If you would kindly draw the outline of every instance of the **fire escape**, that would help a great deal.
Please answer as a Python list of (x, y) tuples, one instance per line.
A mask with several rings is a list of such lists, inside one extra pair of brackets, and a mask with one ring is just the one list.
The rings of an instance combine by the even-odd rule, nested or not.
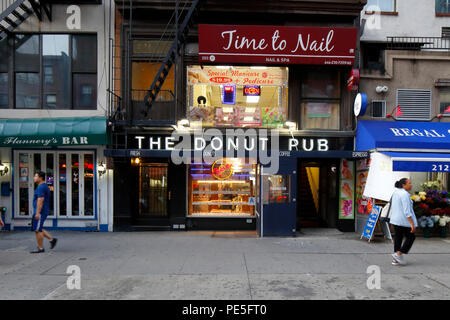
[(0, 41), (12, 34), (13, 31), (29, 17), (34, 14), (35, 14), (39, 21), (43, 21), (44, 13), (51, 22), (52, 18), (52, 10), (50, 1), (44, 0), (2, 0), (0, 3)]
[[(131, 0), (116, 0), (116, 5), (122, 13), (123, 19), (121, 26), (121, 34), (123, 38), (120, 44), (110, 38), (110, 69), (113, 76), (110, 81), (110, 122), (114, 127), (118, 126), (123, 128), (135, 126), (169, 126), (175, 124), (177, 119), (176, 111), (178, 102), (182, 100), (177, 94), (177, 87), (176, 82), (173, 90), (164, 90), (163, 85), (172, 69), (176, 64), (182, 49), (187, 40), (188, 34), (196, 20), (200, 7), (206, 0), (182, 0), (158, 2), (162, 6), (167, 7), (168, 12), (173, 11), (162, 33), (156, 38), (144, 38), (135, 30), (134, 21), (138, 20), (136, 16), (139, 2), (152, 5), (149, 1)], [(135, 41), (150, 41), (154, 47), (150, 56), (146, 57), (146, 62), (161, 64), (157, 72), (156, 72), (149, 88), (145, 90), (133, 90), (127, 78), (130, 78), (131, 58), (133, 54), (133, 45)], [(166, 117), (162, 119), (156, 115), (165, 113)]]

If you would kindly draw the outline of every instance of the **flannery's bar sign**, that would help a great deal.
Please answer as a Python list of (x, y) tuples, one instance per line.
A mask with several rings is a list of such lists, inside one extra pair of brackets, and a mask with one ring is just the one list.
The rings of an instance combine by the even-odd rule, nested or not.
[(199, 24), (199, 52), (200, 62), (220, 62), (231, 63), (235, 62), (246, 63), (279, 64), (306, 64), (329, 65), (345, 65), (350, 66), (354, 63), (357, 33), (357, 28), (302, 27), (294, 26), (215, 25), (209, 25)]
[(69, 136), (47, 137), (41, 137), (43, 136), (35, 137), (24, 137), (11, 136), (5, 137), (0, 139), (0, 145), (5, 146), (9, 146), (13, 147), (20, 146), (49, 146), (72, 145), (89, 145), (88, 137), (84, 136)]

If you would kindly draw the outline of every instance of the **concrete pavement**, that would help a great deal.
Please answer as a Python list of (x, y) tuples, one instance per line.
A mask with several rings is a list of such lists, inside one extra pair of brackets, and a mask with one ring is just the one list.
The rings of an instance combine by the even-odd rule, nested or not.
[[(343, 234), (334, 230), (311, 230), (294, 238), (256, 238), (254, 234), (245, 232), (135, 232), (107, 233), (85, 232), (53, 232), (59, 240), (57, 247), (51, 252), (46, 241), (46, 253), (34, 255), (28, 253), (35, 245), (33, 232), (0, 232), (0, 299), (218, 299), (256, 300), (261, 299), (450, 299), (450, 239), (417, 239), (410, 254), (406, 258), (410, 265), (404, 267), (391, 266), (392, 243), (377, 238), (372, 244), (359, 239), (359, 235), (354, 233)], [(69, 265), (79, 266), (81, 271), (81, 290), (69, 290), (66, 283), (69, 276), (66, 272)], [(380, 266), (381, 274), (381, 289), (368, 290), (366, 283), (368, 278), (367, 269), (370, 265)]]

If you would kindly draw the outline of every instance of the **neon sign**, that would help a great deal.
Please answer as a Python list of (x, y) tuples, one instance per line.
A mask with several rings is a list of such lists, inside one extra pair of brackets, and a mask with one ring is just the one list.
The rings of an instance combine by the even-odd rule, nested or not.
[(223, 86), (223, 91), (222, 102), (223, 104), (227, 104), (234, 105), (236, 100), (236, 86), (234, 85), (227, 85)]
[(227, 163), (224, 159), (218, 159), (212, 164), (211, 169), (211, 175), (215, 178), (220, 180), (224, 180), (229, 178), (233, 173), (233, 166), (231, 163)]
[(246, 96), (260, 96), (261, 94), (261, 88), (260, 86), (256, 86), (251, 85), (247, 86), (244, 86), (243, 91), (243, 95)]

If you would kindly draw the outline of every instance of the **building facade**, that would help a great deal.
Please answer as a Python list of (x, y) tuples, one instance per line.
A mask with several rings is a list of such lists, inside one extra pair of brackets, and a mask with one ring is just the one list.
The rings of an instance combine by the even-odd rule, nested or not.
[[(449, 74), (450, 66), (450, 1), (434, 0), (421, 1), (409, 0), (369, 0), (361, 15), (361, 53), (360, 92), (367, 96), (367, 111), (358, 117), (355, 151), (371, 151), (373, 163), (361, 165), (356, 184), (362, 187), (366, 196), (358, 194), (357, 230), (361, 231), (369, 213), (366, 206), (369, 201), (389, 201), (395, 179), (406, 177), (410, 178), (413, 184), (413, 193), (427, 191), (421, 186), (424, 182), (438, 181), (440, 188), (446, 190), (450, 187), (448, 177), (449, 144), (450, 86)], [(385, 176), (381, 181), (373, 178), (377, 176)]]
[(360, 12), (367, 1), (344, 1), (252, 1), (245, 3), (231, 0), (225, 7), (221, 1), (188, 1), (184, 7), (175, 1), (156, 2), (148, 1), (116, 1), (115, 43), (112, 61), (114, 84), (110, 99), (115, 103), (111, 117), (112, 145), (103, 153), (112, 160), (114, 171), (114, 230), (257, 230), (261, 236), (291, 235), (303, 227), (332, 227), (344, 231), (354, 231), (354, 188), (355, 160), (368, 154), (354, 152), (355, 120), (353, 113), (353, 103), (356, 93), (346, 86), (353, 69), (358, 68)]
[(0, 25), (0, 158), (2, 165), (0, 181), (2, 187), (1, 206), (6, 207), (5, 221), (7, 229), (13, 230), (28, 229), (33, 212), (34, 172), (40, 170), (46, 172), (46, 181), (51, 191), (51, 211), (44, 227), (48, 229), (58, 229), (104, 231), (112, 231), (112, 212), (113, 208), (112, 173), (107, 167), (104, 151), (110, 141), (107, 124), (110, 74), (108, 63), (110, 52), (110, 27), (114, 22), (114, 3), (109, 1), (42, 1), (2, 1)]

